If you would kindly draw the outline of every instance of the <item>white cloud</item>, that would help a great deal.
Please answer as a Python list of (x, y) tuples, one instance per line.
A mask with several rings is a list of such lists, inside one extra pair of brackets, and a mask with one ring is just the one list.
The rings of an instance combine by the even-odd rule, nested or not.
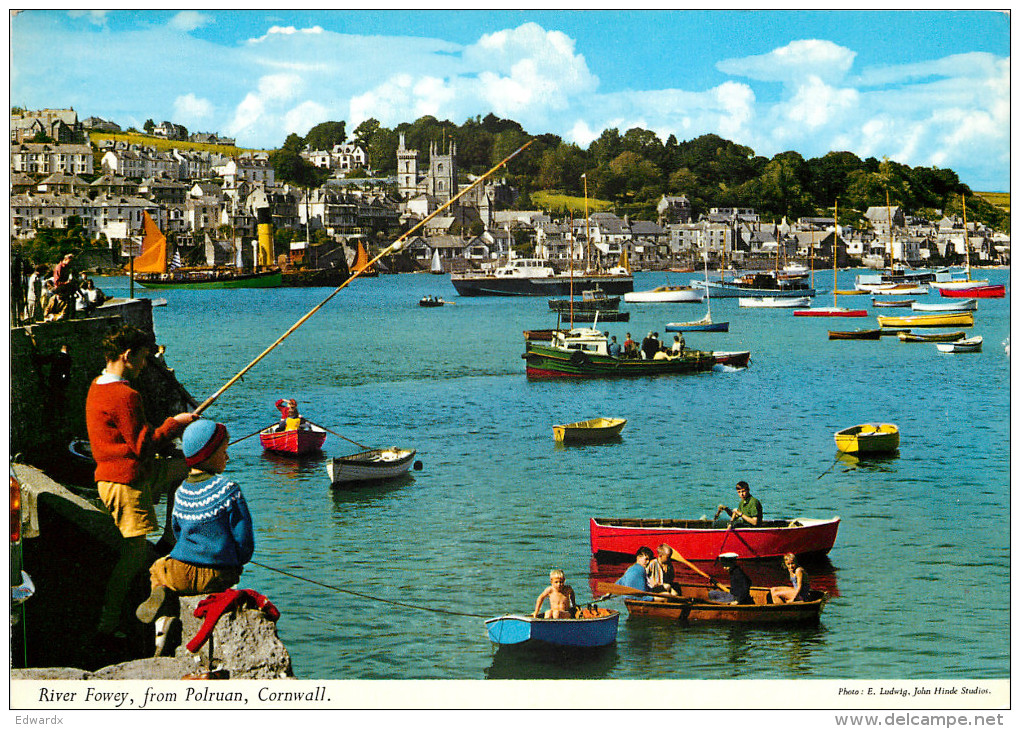
[(172, 17), (167, 25), (173, 29), (185, 32), (189, 32), (205, 26), (213, 22), (212, 17), (209, 15), (190, 10), (186, 10), (178, 13)]
[(841, 89), (825, 84), (818, 76), (810, 76), (797, 90), (789, 102), (783, 106), (785, 115), (791, 122), (801, 125), (810, 131), (846, 117), (859, 103), (859, 95), (855, 89)]
[(181, 123), (189, 124), (198, 121), (203, 121), (209, 119), (213, 116), (214, 110), (212, 103), (206, 99), (197, 97), (192, 93), (176, 97), (174, 101), (173, 110), (174, 119)]
[(105, 10), (69, 10), (68, 15), (73, 18), (87, 18), (92, 25), (102, 26), (107, 26), (107, 15), (109, 11)]
[(259, 43), (267, 40), (275, 36), (317, 35), (322, 35), (325, 31), (319, 26), (314, 26), (310, 28), (296, 28), (292, 26), (271, 26), (264, 36), (256, 38), (250, 39), (248, 43)]
[(830, 41), (813, 39), (794, 41), (767, 54), (718, 61), (716, 67), (722, 72), (734, 75), (739, 75), (762, 81), (796, 82), (808, 76), (816, 76), (828, 82), (836, 82), (843, 78), (852, 66), (856, 53)]
[(328, 110), (319, 103), (312, 101), (305, 101), (285, 113), (283, 117), (283, 128), (288, 133), (297, 133), (303, 136), (315, 125), (330, 120)]

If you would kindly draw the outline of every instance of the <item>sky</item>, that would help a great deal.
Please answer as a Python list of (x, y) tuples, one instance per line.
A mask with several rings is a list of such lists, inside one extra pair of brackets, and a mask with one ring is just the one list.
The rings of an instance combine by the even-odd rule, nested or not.
[(80, 118), (96, 116), (140, 129), (147, 119), (173, 121), (190, 129), (235, 137), (240, 146), (270, 149), (324, 121), (346, 121), (348, 132), (370, 117), (390, 128), (428, 114), (460, 124), (471, 117), (490, 113), (517, 121), (531, 134), (553, 133), (584, 148), (605, 129), (641, 127), (683, 141), (712, 132), (768, 157), (791, 149), (809, 158), (840, 150), (915, 166), (951, 168), (975, 191), (1009, 191), (1010, 17), (998, 11), (462, 11), (168, 10), (138, 11), (28, 10), (10, 20), (11, 104), (33, 109), (74, 107)]

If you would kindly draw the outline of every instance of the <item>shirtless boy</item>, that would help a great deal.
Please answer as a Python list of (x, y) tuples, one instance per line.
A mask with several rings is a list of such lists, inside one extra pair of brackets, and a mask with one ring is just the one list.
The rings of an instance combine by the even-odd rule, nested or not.
[(549, 598), (550, 608), (544, 614), (544, 618), (548, 619), (565, 618), (573, 618), (576, 610), (575, 594), (572, 588), (565, 584), (565, 576), (563, 571), (559, 569), (553, 569), (550, 573), (550, 587), (546, 588), (538, 599), (532, 616), (537, 618), (545, 599)]

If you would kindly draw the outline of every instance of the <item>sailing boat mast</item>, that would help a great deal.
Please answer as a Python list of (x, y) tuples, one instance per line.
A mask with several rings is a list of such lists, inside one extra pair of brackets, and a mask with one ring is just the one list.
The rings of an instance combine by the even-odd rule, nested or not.
[(705, 292), (707, 308), (707, 313), (704, 321), (707, 323), (711, 323), (710, 292), (710, 288), (708, 284), (708, 247), (706, 243), (704, 259), (705, 271)]
[(969, 233), (967, 223), (965, 201), (965, 196), (961, 194), (961, 200), (963, 211), (963, 219), (965, 242), (966, 268), (966, 280), (971, 282), (971, 268), (969, 250)]
[(889, 228), (889, 268), (890, 276), (894, 274), (893, 236), (893, 223), (889, 198), (888, 189), (886, 189), (887, 211), (887, 220)]
[(834, 229), (833, 252), (833, 272), (834, 276), (833, 293), (834, 298), (833, 309), (838, 308), (837, 297), (838, 299), (837, 272), (838, 244), (839, 238), (838, 215), (838, 198), (835, 202), (834, 215)]
[(584, 201), (585, 219), (586, 241), (586, 270), (591, 271), (590, 248), (589, 219), (588, 206), (586, 173), (582, 174), (582, 179), (584, 182)]
[(570, 239), (569, 267), (570, 275), (570, 302), (569, 306), (570, 312), (570, 328), (573, 329), (574, 325), (574, 290), (573, 267), (573, 248), (574, 238), (572, 209), (570, 212), (570, 225), (569, 229)]

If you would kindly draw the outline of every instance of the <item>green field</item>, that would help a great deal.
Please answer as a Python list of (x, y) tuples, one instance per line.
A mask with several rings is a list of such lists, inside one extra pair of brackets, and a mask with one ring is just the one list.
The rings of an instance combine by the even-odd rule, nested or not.
[(129, 143), (154, 147), (159, 151), (168, 151), (175, 148), (185, 150), (206, 151), (228, 156), (235, 156), (248, 151), (261, 151), (259, 150), (248, 150), (230, 145), (207, 144), (176, 140), (168, 140), (143, 134), (127, 133), (90, 132), (90, 139), (94, 142), (105, 139), (125, 141)]
[[(565, 209), (583, 216), (585, 209), (585, 199), (581, 197), (570, 196), (554, 191), (543, 190), (532, 193), (531, 198), (535, 205), (545, 210), (559, 212)], [(590, 213), (609, 209), (613, 206), (609, 201), (594, 199), (588, 199), (587, 208)]]
[(1007, 214), (1010, 213), (1010, 193), (994, 192), (975, 192), (975, 194), (990, 203), (1004, 210)]

